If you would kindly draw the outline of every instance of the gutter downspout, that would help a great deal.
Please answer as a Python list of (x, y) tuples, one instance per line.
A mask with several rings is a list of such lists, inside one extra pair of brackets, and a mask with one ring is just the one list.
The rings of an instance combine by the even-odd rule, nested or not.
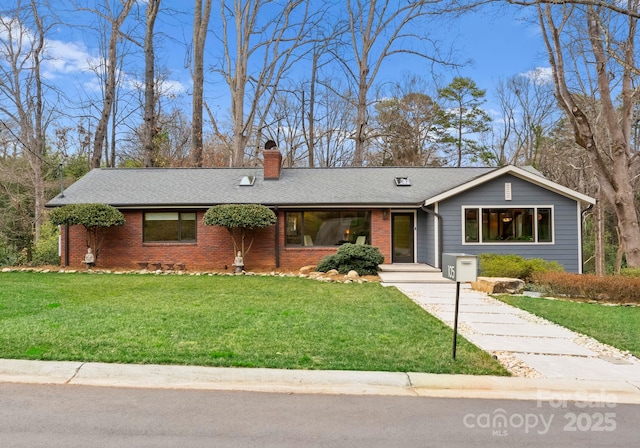
[(65, 241), (64, 248), (65, 246), (64, 261), (64, 266), (67, 267), (69, 266), (69, 240), (70, 242), (69, 234), (70, 228), (69, 224), (65, 224)]
[(279, 240), (280, 228), (280, 220), (278, 208), (276, 205), (274, 209), (276, 215), (276, 219), (275, 240), (275, 259), (276, 269), (280, 267), (280, 259), (279, 244), (280, 238)]
[(442, 216), (438, 213), (430, 209), (423, 205), (421, 205), (421, 209), (425, 212), (435, 217), (438, 221), (438, 266), (441, 270), (442, 268), (443, 241), (443, 220)]

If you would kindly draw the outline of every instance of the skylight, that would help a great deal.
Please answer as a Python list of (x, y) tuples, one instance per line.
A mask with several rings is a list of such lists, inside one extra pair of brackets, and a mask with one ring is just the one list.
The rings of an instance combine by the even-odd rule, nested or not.
[(240, 181), (239, 185), (242, 186), (253, 186), (255, 181), (255, 176), (243, 176)]
[(411, 182), (409, 178), (407, 177), (395, 177), (395, 182), (397, 186), (411, 186)]

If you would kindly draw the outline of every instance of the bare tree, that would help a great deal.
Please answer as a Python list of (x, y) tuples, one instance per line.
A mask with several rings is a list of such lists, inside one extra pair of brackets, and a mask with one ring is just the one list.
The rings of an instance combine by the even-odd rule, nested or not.
[(502, 130), (494, 128), (492, 149), (497, 166), (509, 164), (538, 166), (540, 149), (543, 141), (557, 121), (561, 112), (558, 108), (553, 91), (553, 83), (538, 70), (525, 74), (517, 75), (499, 83), (496, 89), (496, 95), (499, 103), (501, 114)]
[(2, 124), (10, 130), (29, 163), (31, 170), (31, 182), (34, 194), (33, 224), (35, 232), (34, 237), (36, 241), (40, 238), (40, 230), (43, 220), (45, 200), (44, 159), (46, 151), (45, 144), (45, 134), (54, 112), (52, 108), (47, 105), (41, 67), (46, 55), (45, 39), (48, 27), (44, 22), (40, 9), (41, 5), (35, 0), (31, 0), (25, 5), (19, 0), (14, 10), (0, 15), (0, 32), (4, 37), (0, 42), (0, 52), (3, 62), (0, 66), (0, 113), (3, 117)]
[[(355, 146), (353, 166), (362, 166), (365, 156), (365, 149), (368, 138), (368, 121), (369, 95), (381, 67), (391, 56), (401, 54), (417, 56), (435, 61), (441, 61), (436, 55), (436, 49), (428, 56), (423, 47), (417, 50), (416, 42), (426, 42), (425, 36), (417, 34), (413, 30), (426, 28), (425, 23), (428, 15), (437, 13), (440, 1), (418, 0), (407, 2), (392, 0), (346, 0), (346, 6), (348, 17), (348, 33), (350, 40), (350, 46), (356, 64), (352, 66), (348, 60), (336, 56), (342, 61), (346, 74), (356, 86), (356, 119), (354, 136)], [(445, 12), (443, 7), (439, 12)]]
[(156, 150), (154, 141), (157, 134), (156, 123), (156, 117), (155, 62), (154, 39), (154, 30), (156, 18), (160, 7), (161, 0), (148, 0), (146, 8), (146, 22), (144, 44), (145, 70), (144, 120), (144, 137), (143, 141), (144, 153), (144, 167), (151, 167), (155, 165)]
[(193, 165), (199, 167), (203, 166), (203, 101), (204, 79), (204, 51), (208, 27), (212, 5), (212, 0), (204, 0), (204, 5), (202, 0), (195, 0), (194, 20), (193, 29), (193, 66), (192, 73), (193, 85), (192, 118), (191, 153)]
[(92, 168), (99, 168), (103, 155), (103, 150), (108, 128), (109, 121), (111, 117), (116, 94), (118, 43), (123, 36), (120, 29), (132, 8), (136, 3), (136, 0), (120, 0), (120, 7), (119, 11), (111, 11), (110, 2), (104, 2), (104, 11), (98, 8), (92, 11), (107, 22), (110, 27), (110, 33), (108, 41), (108, 54), (105, 62), (106, 66), (106, 72), (104, 97), (100, 117), (97, 124), (94, 137), (92, 158), (91, 163)]
[(349, 97), (349, 90), (343, 87), (338, 80), (333, 85), (325, 84), (317, 96), (317, 116), (322, 118), (318, 120), (315, 133), (316, 139), (316, 149), (315, 154), (317, 161), (317, 166), (324, 167), (337, 167), (350, 165), (353, 158), (353, 142), (350, 130), (354, 119), (353, 109), (348, 105), (353, 104), (353, 97)]
[(256, 117), (267, 117), (267, 114), (257, 114), (258, 106), (267, 111), (271, 106), (277, 93), (277, 87), (296, 59), (296, 51), (305, 40), (310, 27), (308, 6), (309, 0), (295, 0), (279, 3), (262, 0), (248, 0), (244, 2), (224, 0), (220, 0), (220, 13), (222, 22), (221, 39), (224, 54), (220, 63), (214, 66), (213, 70), (222, 76), (230, 90), (231, 98), (231, 117), (233, 129), (233, 166), (242, 166), (245, 162), (245, 148), (255, 129), (263, 129), (264, 123), (256, 122)]
[(633, 176), (631, 167), (638, 154), (631, 151), (631, 130), (638, 97), (635, 87), (638, 70), (635, 60), (638, 0), (630, 0), (626, 10), (618, 3), (614, 9), (609, 5), (583, 4), (567, 2), (561, 5), (541, 3), (537, 5), (538, 16), (553, 73), (557, 99), (573, 129), (575, 141), (588, 155), (602, 192), (614, 206), (617, 219), (621, 246), (625, 254), (628, 267), (640, 267), (640, 229), (632, 184)]

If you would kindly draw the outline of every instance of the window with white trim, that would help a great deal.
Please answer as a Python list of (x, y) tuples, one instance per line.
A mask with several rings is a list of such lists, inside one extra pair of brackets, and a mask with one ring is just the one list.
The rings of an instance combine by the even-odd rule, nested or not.
[(464, 229), (464, 243), (553, 243), (553, 215), (551, 207), (516, 207), (512, 208), (496, 207), (465, 207), (463, 211)]

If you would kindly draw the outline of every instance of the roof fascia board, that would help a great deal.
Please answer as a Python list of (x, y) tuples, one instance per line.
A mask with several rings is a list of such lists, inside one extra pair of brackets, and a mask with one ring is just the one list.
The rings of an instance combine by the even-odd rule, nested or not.
[[(354, 204), (344, 203), (328, 204), (302, 203), (300, 204), (261, 204), (270, 207), (276, 207), (280, 209), (297, 209), (304, 208), (325, 209), (348, 208), (352, 209), (361, 208), (365, 209), (378, 208), (397, 208), (414, 209), (418, 208), (423, 204), (400, 204), (396, 203), (390, 204)], [(147, 204), (142, 205), (128, 204), (126, 205), (110, 204), (114, 207), (123, 210), (140, 210), (163, 209), (200, 209), (209, 208), (216, 205), (225, 205), (225, 203), (220, 204), (186, 204), (182, 205), (170, 204), (155, 204), (151, 205)]]
[(591, 197), (575, 191), (523, 169), (512, 165), (508, 165), (497, 169), (443, 193), (426, 199), (423, 204), (427, 206), (449, 198), (482, 184), (506, 174), (510, 174), (544, 188), (580, 202), (591, 204), (595, 204), (596, 200)]

